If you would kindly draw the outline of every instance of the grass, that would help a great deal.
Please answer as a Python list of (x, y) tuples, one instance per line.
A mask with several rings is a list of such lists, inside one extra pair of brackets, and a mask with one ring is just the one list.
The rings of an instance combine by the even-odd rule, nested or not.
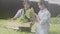
[(54, 24), (56, 25), (52, 24), (50, 27), (50, 29), (49, 34), (60, 34), (60, 24)]
[[(51, 19), (50, 23), (51, 21), (50, 26), (49, 34), (60, 34), (60, 18), (51, 18)], [(20, 32), (20, 31), (7, 28), (3, 27), (0, 27), (0, 34), (30, 34), (32, 33), (24, 32)], [(0, 25), (5, 26), (8, 20), (0, 19)], [(32, 28), (32, 32), (35, 32), (35, 26), (36, 26), (35, 24)]]

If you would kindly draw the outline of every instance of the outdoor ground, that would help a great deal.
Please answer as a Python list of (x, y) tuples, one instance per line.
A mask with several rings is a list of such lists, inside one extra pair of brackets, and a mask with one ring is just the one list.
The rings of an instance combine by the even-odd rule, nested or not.
[[(10, 29), (5, 27), (6, 24), (8, 20), (6, 19), (0, 19), (0, 34), (30, 34), (32, 33), (25, 32), (21, 32), (18, 30)], [(51, 19), (50, 23), (51, 21), (50, 25), (50, 29), (49, 34), (60, 34), (60, 18), (51, 18)], [(35, 32), (35, 26), (37, 25), (33, 25), (32, 30), (32, 32)]]

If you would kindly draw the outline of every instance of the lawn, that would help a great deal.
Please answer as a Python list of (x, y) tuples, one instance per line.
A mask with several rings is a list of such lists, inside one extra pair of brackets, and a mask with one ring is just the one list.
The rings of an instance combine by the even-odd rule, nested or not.
[[(21, 32), (17, 30), (11, 29), (4, 27), (6, 24), (8, 20), (4, 19), (0, 19), (0, 34), (30, 34), (32, 33), (25, 32)], [(50, 29), (49, 34), (60, 34), (60, 18), (51, 18), (51, 19), (50, 23), (51, 21), (50, 25)], [(35, 32), (35, 26), (37, 25), (33, 25), (32, 30), (32, 32)], [(2, 26), (2, 27), (1, 28), (1, 26)]]

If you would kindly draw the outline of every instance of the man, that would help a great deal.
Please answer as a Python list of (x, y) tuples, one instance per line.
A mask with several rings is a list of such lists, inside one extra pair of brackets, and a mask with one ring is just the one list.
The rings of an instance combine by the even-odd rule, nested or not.
[[(30, 27), (26, 27), (26, 28), (25, 27), (20, 28), (23, 31), (24, 29), (25, 31), (31, 32), (31, 28), (34, 22), (33, 15), (32, 15), (34, 13), (34, 10), (33, 7), (31, 7), (31, 4), (30, 1), (25, 1), (23, 3), (24, 8), (23, 9), (19, 9), (15, 16), (13, 17), (13, 19), (17, 19), (18, 18), (20, 23), (21, 22), (21, 23), (29, 23), (30, 24)], [(31, 22), (31, 23), (30, 23)], [(27, 25), (28, 26), (28, 25)], [(25, 29), (24, 28), (25, 28)], [(25, 29), (26, 29), (26, 30)]]
[(18, 11), (14, 17), (12, 18), (15, 19), (19, 18), (20, 23), (21, 22), (25, 22), (23, 23), (27, 22), (31, 22), (33, 17), (33, 15), (31, 15), (35, 12), (34, 11), (33, 7), (31, 7), (31, 3), (28, 1), (24, 1), (23, 4), (24, 8), (18, 10)]
[(50, 13), (47, 9), (44, 2), (43, 1), (39, 1), (41, 2), (38, 2), (38, 7), (39, 5), (40, 10), (38, 14), (38, 16), (35, 12), (34, 15), (35, 15), (38, 22), (37, 25), (36, 30), (36, 34), (48, 34), (49, 29), (50, 25), (49, 22), (50, 24)]

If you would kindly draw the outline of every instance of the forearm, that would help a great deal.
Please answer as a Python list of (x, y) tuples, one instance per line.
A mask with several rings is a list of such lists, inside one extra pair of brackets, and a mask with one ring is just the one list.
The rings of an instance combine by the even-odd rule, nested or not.
[(18, 16), (16, 14), (12, 19), (14, 20), (18, 18)]

